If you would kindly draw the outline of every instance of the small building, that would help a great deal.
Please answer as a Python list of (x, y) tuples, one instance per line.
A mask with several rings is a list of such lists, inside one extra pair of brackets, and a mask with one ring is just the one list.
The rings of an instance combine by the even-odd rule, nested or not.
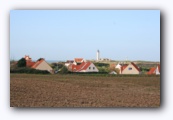
[(68, 69), (72, 72), (98, 72), (99, 71), (95, 65), (91, 62), (87, 61), (88, 62), (84, 61), (81, 63), (77, 62), (78, 64), (73, 64), (69, 65)]
[(25, 57), (24, 57), (26, 61), (26, 67), (27, 67), (40, 70), (46, 70), (51, 73), (53, 73), (53, 70), (50, 66), (45, 60), (46, 59), (41, 58), (36, 61), (37, 62), (32, 61), (32, 58), (29, 57), (29, 55), (25, 55)]
[(140, 74), (140, 70), (132, 61), (130, 64), (126, 65), (122, 65), (120, 70), (120, 74)]
[(160, 75), (160, 65), (157, 65), (157, 67), (154, 67), (150, 68), (149, 72), (146, 74), (150, 75), (154, 74), (155, 75)]

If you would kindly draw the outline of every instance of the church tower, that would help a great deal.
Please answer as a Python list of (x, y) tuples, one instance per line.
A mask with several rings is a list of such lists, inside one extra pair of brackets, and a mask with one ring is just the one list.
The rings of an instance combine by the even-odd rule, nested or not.
[(96, 59), (98, 62), (100, 59), (100, 52), (101, 51), (97, 50)]

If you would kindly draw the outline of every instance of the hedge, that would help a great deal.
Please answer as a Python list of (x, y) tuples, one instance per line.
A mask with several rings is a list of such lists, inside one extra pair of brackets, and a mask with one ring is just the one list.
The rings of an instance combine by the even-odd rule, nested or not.
[(23, 68), (10, 69), (10, 73), (22, 73), (35, 74), (51, 74), (46, 70), (38, 70), (30, 68), (23, 67)]
[(154, 75), (140, 74), (109, 74), (106, 72), (68, 72), (68, 74), (80, 75), (84, 76), (82, 75), (87, 76), (103, 76), (114, 77), (112, 76), (121, 77), (160, 77), (160, 75)]

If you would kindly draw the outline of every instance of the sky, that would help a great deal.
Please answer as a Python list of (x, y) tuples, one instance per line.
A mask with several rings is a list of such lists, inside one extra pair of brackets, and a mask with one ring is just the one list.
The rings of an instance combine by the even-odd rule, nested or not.
[(131, 60), (160, 61), (160, 10), (10, 10), (10, 59), (18, 60), (28, 54), (34, 61), (40, 58), (44, 58), (47, 60), (72, 60), (75, 58), (84, 58), (88, 60), (96, 59), (96, 53), (99, 49), (101, 58), (108, 58), (114, 60)]

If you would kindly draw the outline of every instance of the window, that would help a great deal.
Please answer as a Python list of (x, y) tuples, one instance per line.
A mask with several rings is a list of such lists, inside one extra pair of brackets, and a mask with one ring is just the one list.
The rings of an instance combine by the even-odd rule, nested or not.
[(93, 71), (95, 68), (96, 67), (93, 67)]
[(88, 68), (91, 69), (91, 67)]
[(130, 68), (129, 66), (128, 70), (132, 70), (131, 66)]

